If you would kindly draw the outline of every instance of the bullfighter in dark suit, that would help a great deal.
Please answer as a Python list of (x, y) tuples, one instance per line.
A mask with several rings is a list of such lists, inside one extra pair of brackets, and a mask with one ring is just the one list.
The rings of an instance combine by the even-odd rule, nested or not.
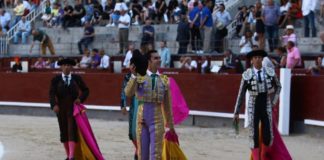
[[(62, 69), (62, 74), (56, 76), (52, 79), (49, 94), (51, 108), (57, 115), (60, 131), (60, 140), (64, 145), (67, 157), (67, 160), (74, 160), (74, 156), (75, 146), (78, 138), (77, 135), (77, 127), (76, 122), (73, 116), (73, 109), (74, 103), (79, 104), (85, 101), (89, 94), (89, 90), (85, 83), (83, 82), (82, 78), (78, 75), (71, 74), (71, 70), (74, 65), (76, 65), (75, 61), (71, 59), (66, 58), (58, 62)], [(81, 94), (78, 92), (81, 91)]]

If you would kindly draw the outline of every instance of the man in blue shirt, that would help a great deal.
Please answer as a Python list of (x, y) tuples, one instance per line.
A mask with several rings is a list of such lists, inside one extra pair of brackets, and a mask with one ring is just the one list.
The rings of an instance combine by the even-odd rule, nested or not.
[(203, 8), (201, 14), (201, 19), (200, 28), (201, 28), (203, 32), (201, 33), (204, 33), (203, 38), (204, 36), (203, 45), (203, 50), (205, 53), (210, 52), (210, 48), (211, 34), (212, 30), (213, 22), (212, 16), (210, 8), (212, 7), (212, 1), (210, 0), (206, 0)]
[(161, 47), (158, 51), (159, 54), (161, 58), (161, 68), (170, 68), (171, 56), (170, 50), (168, 49), (166, 45), (166, 41), (161, 41), (160, 43), (160, 47)]
[(202, 52), (201, 49), (202, 44), (201, 39), (202, 41), (199, 28), (200, 26), (200, 10), (198, 6), (198, 2), (194, 2), (194, 8), (190, 11), (189, 16), (190, 27), (191, 33), (191, 43), (193, 52), (201, 53)]
[(268, 4), (264, 7), (262, 14), (264, 20), (266, 35), (268, 40), (270, 52), (273, 52), (274, 48), (277, 48), (279, 43), (279, 32), (278, 23), (280, 15), (280, 10), (278, 5), (273, 2), (273, 0), (268, 0)]

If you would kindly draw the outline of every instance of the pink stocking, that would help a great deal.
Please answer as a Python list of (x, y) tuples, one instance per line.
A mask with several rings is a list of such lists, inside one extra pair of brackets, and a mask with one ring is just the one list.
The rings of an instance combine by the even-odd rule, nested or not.
[(75, 144), (75, 142), (71, 141), (68, 142), (69, 150), (69, 158), (74, 158)]
[(69, 157), (69, 146), (68, 142), (65, 142), (63, 143), (67, 157)]

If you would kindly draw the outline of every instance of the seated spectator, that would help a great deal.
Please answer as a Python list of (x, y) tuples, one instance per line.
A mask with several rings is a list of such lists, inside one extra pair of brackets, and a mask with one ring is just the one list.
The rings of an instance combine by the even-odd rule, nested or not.
[(84, 34), (80, 41), (78, 42), (78, 46), (79, 52), (82, 56), (83, 52), (81, 51), (83, 51), (82, 46), (84, 46), (84, 48), (88, 48), (88, 45), (92, 43), (94, 39), (95, 35), (95, 31), (93, 26), (89, 23), (91, 22), (86, 22), (84, 26)]
[(53, 59), (52, 58), (48, 58), (46, 62), (45, 63), (45, 68), (50, 69), (54, 69), (55, 67), (55, 63)]
[(110, 15), (114, 12), (115, 2), (112, 0), (108, 0), (107, 2), (106, 0), (106, 4), (103, 11), (102, 16), (103, 20), (110, 20)]
[(61, 24), (62, 18), (64, 14), (64, 11), (58, 3), (54, 3), (51, 14), (52, 14), (52, 18), (50, 24), (50, 26), (57, 27)]
[(64, 14), (62, 18), (62, 25), (63, 29), (66, 29), (68, 27), (72, 27), (74, 22), (73, 19), (73, 14), (74, 10), (72, 6), (68, 4), (68, 1), (65, 1), (64, 8)]
[(61, 68), (58, 64), (59, 61), (65, 59), (61, 56), (55, 61), (54, 68), (57, 69)]
[(14, 40), (14, 44), (18, 44), (18, 40), (21, 36), (22, 38), (22, 44), (26, 44), (27, 43), (27, 39), (31, 32), (31, 26), (30, 21), (27, 21), (25, 16), (23, 16), (21, 20), (20, 22), (19, 20), (17, 32), (15, 33)]
[(141, 46), (149, 44), (154, 44), (154, 38), (155, 32), (154, 28), (151, 24), (151, 19), (147, 18), (145, 21), (145, 24), (142, 29), (142, 39)]
[(90, 53), (88, 49), (84, 49), (83, 55), (81, 59), (80, 63), (79, 67), (80, 65), (80, 68), (90, 68), (91, 63), (92, 61), (92, 57), (91, 59)]
[(311, 75), (316, 76), (320, 75), (320, 71), (324, 69), (324, 59), (320, 56), (318, 56), (315, 62), (315, 66), (309, 68), (308, 70), (310, 71)]
[(201, 59), (201, 63), (200, 61), (201, 65), (201, 72), (202, 74), (207, 73), (211, 72), (210, 71), (210, 63), (207, 58), (206, 56), (202, 56)]
[(134, 44), (129, 44), (127, 53), (126, 54), (125, 58), (123, 62), (123, 67), (128, 68), (130, 64), (130, 60), (132, 57), (132, 56), (134, 49)]
[(100, 62), (101, 59), (100, 56), (98, 52), (98, 49), (92, 49), (92, 51), (91, 56), (92, 54), (91, 61), (91, 68), (97, 68), (100, 64), (101, 60)]
[(21, 18), (24, 14), (25, 8), (22, 2), (22, 0), (18, 0), (17, 3), (16, 7), (13, 9), (14, 15), (15, 13), (15, 18), (13, 22), (12, 26), (16, 25), (20, 20)]
[[(73, 11), (73, 15), (72, 18), (74, 22), (73, 21), (73, 26), (80, 26), (84, 23), (80, 21), (82, 20), (81, 19), (86, 15), (86, 10), (82, 3), (82, 0), (76, 0), (76, 4)], [(92, 16), (91, 18), (90, 16), (90, 19), (85, 19), (85, 21), (91, 21)], [(92, 5), (87, 5), (90, 6)]]
[(21, 72), (22, 71), (22, 67), (19, 57), (15, 57), (14, 62), (15, 60), (15, 63), (12, 67), (11, 71), (14, 72)]
[(111, 15), (110, 18), (110, 22), (105, 26), (108, 27), (112, 27), (117, 26), (119, 18), (121, 13), (119, 13), (123, 10), (127, 11), (128, 9), (127, 5), (121, 0), (117, 0), (117, 3), (115, 5), (114, 11)]
[(4, 9), (0, 8), (0, 23), (1, 21), (0, 27), (3, 31), (4, 32), (8, 31), (10, 27), (9, 28), (10, 23), (9, 25), (11, 18), (11, 17), (10, 13), (5, 11)]
[(179, 24), (178, 22), (177, 33), (176, 41), (177, 41), (179, 45), (178, 54), (187, 54), (187, 50), (189, 42), (190, 36), (190, 32), (189, 23), (188, 23), (186, 15), (181, 15), (181, 18)]
[(252, 52), (252, 47), (258, 43), (255, 40), (251, 31), (246, 31), (245, 34), (246, 35), (242, 37), (240, 42), (239, 45), (241, 49), (240, 48), (240, 53), (242, 54), (246, 54), (250, 52), (251, 50)]
[(286, 46), (288, 54), (287, 55), (287, 59), (286, 68), (292, 69), (296, 68), (300, 68), (302, 67), (302, 63), (301, 56), (299, 49), (295, 46), (294, 42), (290, 41), (288, 41), (287, 46)]
[(170, 0), (168, 6), (167, 10), (167, 14), (171, 24), (172, 24), (177, 21), (176, 18), (176, 13), (178, 13), (177, 17), (179, 21), (180, 11), (181, 9), (179, 8), (179, 4), (178, 0)]
[(100, 25), (102, 24), (103, 16), (103, 10), (102, 6), (98, 3), (96, 2), (93, 7), (94, 7), (93, 17), (91, 21), (91, 24), (95, 25), (99, 24)]
[(291, 41), (295, 43), (296, 45), (297, 43), (297, 38), (295, 32), (294, 34), (294, 29), (293, 25), (287, 25), (286, 28), (286, 32), (284, 36), (282, 36), (282, 40), (283, 46), (286, 46), (288, 41)]
[(235, 69), (236, 71), (236, 73), (243, 73), (244, 69), (243, 70), (243, 66), (240, 59), (235, 55), (233, 54), (232, 50), (229, 49), (224, 51), (224, 56), (225, 56), (223, 60), (223, 63), (220, 70), (223, 72), (230, 69)]
[(105, 53), (103, 49), (102, 48), (99, 52), (100, 58), (101, 56), (100, 62), (100, 66), (99, 64), (98, 69), (108, 69), (109, 67), (109, 63), (110, 63), (109, 59), (110, 59), (108, 55), (105, 55)]
[(277, 48), (275, 49), (275, 53), (279, 56), (278, 59), (272, 59), (273, 64), (277, 67), (275, 68), (284, 68), (286, 67), (287, 57), (286, 52), (287, 52), (286, 48), (282, 47)]
[(49, 0), (47, 0), (45, 5), (45, 9), (43, 14), (41, 18), (43, 21), (43, 26), (47, 27), (51, 27), (51, 23), (50, 22), (52, 18), (52, 10), (51, 5)]
[(144, 1), (143, 4), (144, 8), (143, 6), (143, 18), (141, 19), (145, 19), (144, 20), (148, 18), (153, 19), (154, 19), (155, 15), (155, 7), (153, 6), (151, 1)]
[(191, 59), (191, 57), (187, 57), (183, 56), (180, 58), (180, 68), (189, 69), (191, 71), (197, 69), (198, 65), (196, 61)]
[(133, 25), (139, 25), (139, 21), (141, 20), (142, 14), (141, 16), (143, 9), (143, 7), (139, 4), (138, 0), (133, 0), (131, 4), (132, 18), (133, 19), (135, 19), (135, 23), (134, 21)]
[(42, 57), (39, 57), (37, 61), (36, 61), (32, 67), (32, 68), (41, 69), (42, 69), (46, 67), (46, 63), (43, 59)]
[[(161, 24), (162, 20), (163, 17), (164, 19), (164, 15), (166, 12), (167, 8), (165, 0), (157, 0), (155, 3), (155, 19), (154, 17), (155, 24)], [(166, 22), (168, 22), (168, 20), (166, 19), (163, 20)]]
[(303, 18), (302, 9), (301, 11), (302, 7), (302, 0), (291, 0), (290, 3), (291, 1), (291, 6), (288, 12), (289, 16), (288, 14), (288, 24), (296, 24), (298, 23), (295, 23), (297, 19), (298, 20)]
[(322, 24), (324, 20), (324, 0), (320, 0), (320, 18), (319, 16), (320, 20), (319, 20)]
[(161, 66), (159, 67), (164, 68), (170, 68), (171, 59), (171, 55), (170, 51), (167, 47), (167, 45), (166, 41), (161, 41), (160, 44), (160, 50), (159, 48), (158, 52), (161, 58)]
[(291, 22), (289, 22), (289, 10), (291, 6), (291, 2), (290, 4), (289, 0), (281, 0), (280, 5), (281, 5), (280, 8), (280, 12), (279, 27), (281, 27), (281, 28), (288, 24), (291, 24)]

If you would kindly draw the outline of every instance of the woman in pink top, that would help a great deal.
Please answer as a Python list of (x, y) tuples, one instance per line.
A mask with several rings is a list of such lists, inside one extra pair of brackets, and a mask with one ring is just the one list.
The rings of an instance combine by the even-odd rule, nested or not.
[(289, 40), (290, 41), (291, 41), (295, 43), (296, 44), (297, 39), (295, 33), (294, 34), (294, 29), (293, 25), (287, 25), (286, 28), (286, 33), (283, 37), (282, 35), (282, 41), (284, 46), (286, 46)]
[(301, 58), (300, 52), (298, 48), (296, 47), (295, 46), (294, 42), (290, 41), (288, 41), (287, 46), (286, 45), (288, 56), (287, 54), (287, 59), (286, 68), (292, 69), (298, 67), (296, 68), (302, 67)]

